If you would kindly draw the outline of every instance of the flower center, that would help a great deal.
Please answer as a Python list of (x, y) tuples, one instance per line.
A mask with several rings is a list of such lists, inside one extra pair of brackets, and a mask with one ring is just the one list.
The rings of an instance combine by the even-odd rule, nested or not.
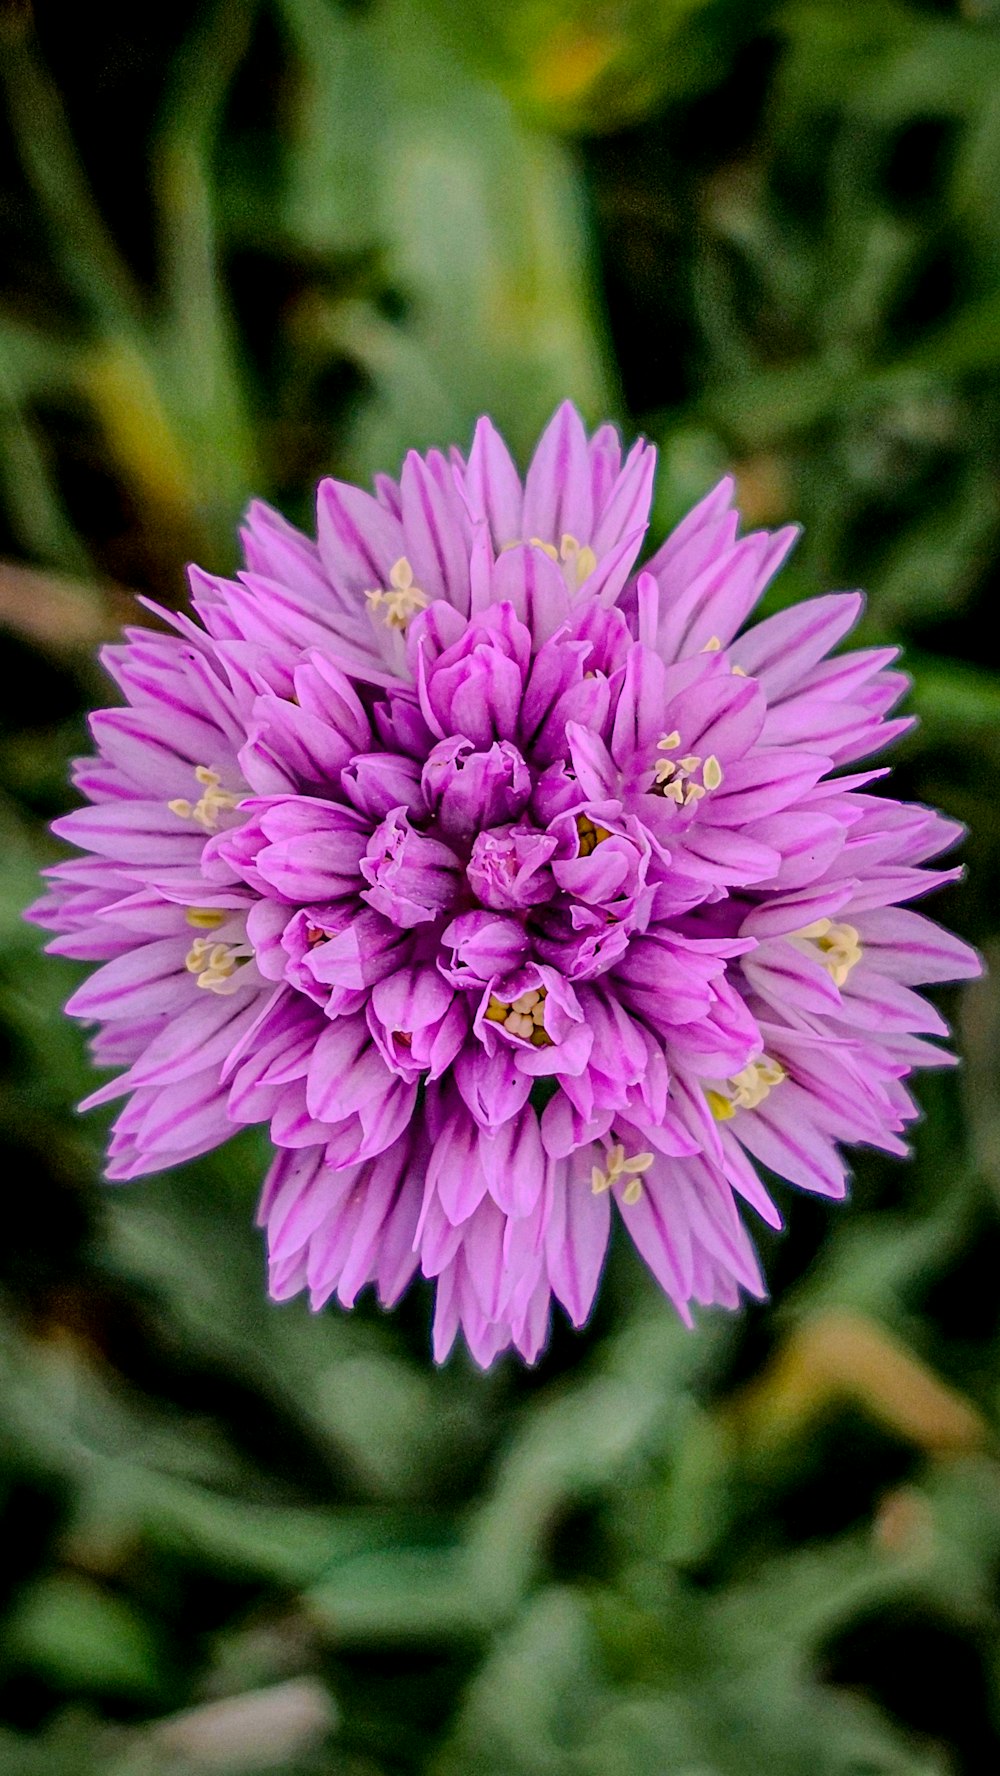
[(240, 983), (235, 977), (237, 970), (250, 960), (253, 952), (248, 945), (220, 942), (200, 937), (195, 939), (185, 959), (185, 968), (196, 977), (196, 986), (225, 996), (236, 991)]
[(552, 1046), (552, 1040), (544, 1026), (544, 1009), (546, 990), (542, 988), (525, 991), (512, 1002), (506, 1003), (491, 994), (485, 1015), (487, 1020), (500, 1024), (511, 1034), (529, 1042), (535, 1047)]
[(628, 1178), (621, 1200), (630, 1207), (638, 1201), (642, 1193), (640, 1175), (648, 1170), (654, 1161), (654, 1153), (646, 1151), (627, 1157), (623, 1145), (617, 1142), (607, 1152), (604, 1170), (595, 1165), (592, 1169), (592, 1193), (598, 1195)]
[[(677, 759), (661, 758), (655, 762), (651, 792), (673, 801), (679, 806), (689, 806), (720, 786), (723, 780), (723, 768), (715, 755), (709, 755), (703, 760), (699, 755), (689, 754)], [(675, 730), (669, 734), (663, 735), (657, 743), (657, 750), (665, 753), (676, 751), (682, 743), (679, 732)]]
[(862, 959), (863, 950), (857, 929), (847, 923), (835, 923), (828, 918), (821, 918), (793, 934), (794, 938), (804, 940), (837, 986), (842, 987), (846, 982), (853, 968)]
[(590, 818), (584, 815), (580, 815), (575, 818), (579, 841), (579, 857), (589, 857), (598, 845), (611, 837), (610, 831), (602, 826), (593, 822)]
[(727, 1080), (725, 1093), (709, 1088), (705, 1093), (712, 1115), (719, 1121), (726, 1121), (732, 1118), (736, 1109), (755, 1109), (766, 1099), (772, 1089), (781, 1083), (787, 1076), (784, 1066), (764, 1053), (758, 1060), (749, 1064)]
[(364, 591), (364, 596), (372, 613), (380, 612), (382, 622), (390, 629), (404, 632), (412, 617), (430, 604), (429, 596), (414, 584), (411, 564), (405, 556), (398, 559), (389, 572), (389, 588)]
[(203, 792), (196, 804), (185, 798), (176, 798), (167, 803), (168, 810), (184, 819), (192, 819), (210, 834), (217, 829), (220, 815), (237, 807), (242, 797), (238, 794), (222, 789), (219, 774), (205, 766), (195, 767), (194, 776), (203, 787)]

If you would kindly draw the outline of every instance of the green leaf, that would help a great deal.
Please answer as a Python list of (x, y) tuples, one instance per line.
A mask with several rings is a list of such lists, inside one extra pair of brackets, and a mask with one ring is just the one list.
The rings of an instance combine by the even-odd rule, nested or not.
[(23, 1596), (6, 1624), (5, 1658), (23, 1673), (30, 1670), (57, 1688), (151, 1702), (162, 1694), (165, 1681), (164, 1653), (159, 1639), (150, 1622), (122, 1598), (102, 1590), (81, 1575), (59, 1573), (37, 1580)]

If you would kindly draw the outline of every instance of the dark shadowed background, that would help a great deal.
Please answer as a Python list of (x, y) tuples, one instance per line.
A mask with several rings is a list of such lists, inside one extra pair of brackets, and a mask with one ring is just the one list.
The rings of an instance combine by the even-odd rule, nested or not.
[(4, 1211), (0, 1265), (0, 1770), (4, 1776), (410, 1776), (980, 1776), (1000, 1765), (1000, 1010), (995, 982), (942, 998), (968, 1056), (961, 1074), (928, 1078), (913, 1163), (861, 1155), (846, 1208), (781, 1194), (789, 1231), (760, 1239), (773, 1304), (682, 1331), (630, 1249), (615, 1247), (595, 1320), (582, 1336), (560, 1328), (537, 1371), (429, 1365), (427, 1294), (418, 1287), (395, 1316), (269, 1306), (252, 1214), (266, 1155), (253, 1136), (179, 1173), (112, 1190), (99, 1182), (104, 1123), (72, 1109), (90, 1083), (81, 1038), (60, 1016), (75, 970), (42, 958), (20, 915), (39, 865), (58, 855), (45, 823), (67, 806), (66, 759), (86, 746), (84, 709), (108, 695), (93, 654), (145, 593), (179, 602), (186, 559), (231, 568), (235, 521), (253, 491), (305, 524), (319, 474), (365, 479), (413, 446), (468, 440), (476, 413), (489, 409), (521, 455), (563, 395), (660, 445), (660, 529), (733, 466), (747, 520), (807, 526), (775, 599), (867, 586), (864, 640), (905, 642), (921, 726), (898, 750), (898, 787), (967, 821), (969, 880), (935, 909), (990, 953), (1000, 878), (1000, 4), (995, 0), (354, 0), (150, 0), (132, 9), (2, 0), (0, 160), (0, 1133)]

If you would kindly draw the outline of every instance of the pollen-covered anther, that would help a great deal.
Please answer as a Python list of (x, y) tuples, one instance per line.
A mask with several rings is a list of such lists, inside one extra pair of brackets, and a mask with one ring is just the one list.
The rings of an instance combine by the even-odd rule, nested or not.
[(588, 545), (581, 545), (577, 538), (569, 533), (564, 533), (560, 539), (559, 558), (579, 589), (597, 566), (597, 557), (593, 548)]
[(722, 644), (719, 636), (712, 635), (702, 648), (701, 652), (709, 653), (721, 651)]
[[(720, 786), (723, 780), (723, 768), (715, 755), (709, 755), (703, 760), (699, 755), (689, 754), (675, 760), (663, 758), (654, 761), (652, 791), (680, 806), (689, 806)], [(675, 731), (657, 741), (657, 750), (675, 750), (681, 744), (679, 734)]]
[(220, 774), (201, 764), (195, 768), (194, 777), (203, 787), (203, 792), (197, 803), (192, 803), (188, 798), (174, 798), (167, 803), (168, 810), (184, 819), (191, 819), (209, 833), (216, 832), (220, 815), (237, 807), (241, 799), (240, 795), (222, 788)]
[(579, 842), (579, 857), (589, 857), (597, 845), (611, 837), (610, 831), (583, 814), (576, 817), (576, 825)]
[(594, 1166), (591, 1173), (592, 1191), (596, 1196), (626, 1180), (621, 1200), (630, 1207), (638, 1201), (642, 1193), (641, 1174), (645, 1173), (654, 1162), (654, 1153), (646, 1151), (627, 1157), (622, 1143), (615, 1143), (609, 1150), (606, 1156), (605, 1169)]
[(807, 942), (837, 987), (842, 987), (864, 954), (857, 929), (848, 923), (835, 923), (828, 918), (822, 918), (794, 933), (795, 937)]
[(185, 916), (186, 922), (196, 929), (209, 931), (218, 929), (225, 921), (228, 915), (224, 910), (216, 908), (191, 907), (186, 909)]
[(737, 1109), (754, 1110), (766, 1099), (770, 1092), (787, 1077), (785, 1068), (769, 1055), (762, 1054), (758, 1060), (750, 1063), (725, 1082), (726, 1090), (707, 1089), (705, 1093), (712, 1114), (717, 1121), (730, 1120)]
[(491, 995), (485, 1014), (487, 1020), (501, 1025), (511, 1034), (529, 1042), (535, 1047), (552, 1046), (552, 1040), (544, 1026), (544, 1006), (546, 994), (544, 988), (528, 990), (509, 1003), (503, 1002), (495, 995)]
[(381, 612), (381, 619), (386, 626), (397, 631), (404, 631), (412, 617), (427, 607), (430, 601), (429, 596), (414, 584), (412, 566), (406, 557), (400, 557), (390, 569), (390, 587), (365, 591), (364, 596), (372, 612)]
[(248, 946), (228, 943), (218, 943), (206, 938), (196, 938), (185, 958), (185, 968), (196, 977), (196, 986), (225, 996), (236, 991), (240, 983), (236, 977), (238, 969), (250, 959), (252, 953)]

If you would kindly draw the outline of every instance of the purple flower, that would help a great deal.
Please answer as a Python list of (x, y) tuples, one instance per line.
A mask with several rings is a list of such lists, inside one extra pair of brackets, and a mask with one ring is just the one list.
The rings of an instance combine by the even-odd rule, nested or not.
[(51, 891), (30, 916), (59, 933), (51, 949), (100, 964), (67, 1009), (97, 1027), (95, 1061), (123, 1070), (90, 1101), (126, 1097), (112, 1136), (108, 1177), (130, 1179), (211, 1149), (241, 1123), (267, 1121), (277, 1153), (261, 1199), (273, 1296), (351, 1303), (369, 1282), (389, 1306), (418, 1270), (438, 1281), (433, 1349), (443, 1359), (460, 1329), (480, 1365), (512, 1344), (531, 1362), (545, 1345), (553, 1295), (577, 1325), (590, 1313), (615, 1210), (685, 1321), (692, 1302), (732, 1305), (764, 1288), (739, 1202), (776, 1226), (780, 1220), (754, 1163), (813, 1193), (844, 1194), (843, 1143), (904, 1153), (911, 1069), (946, 1062), (943, 1021), (913, 987), (977, 973), (975, 954), (903, 904), (959, 873), (922, 867), (960, 835), (936, 813), (867, 792), (882, 770), (846, 771), (908, 727), (888, 714), (906, 686), (887, 648), (828, 657), (860, 612), (859, 594), (830, 595), (743, 627), (795, 538), (794, 530), (740, 536), (727, 480), (697, 506), (640, 571), (655, 458), (641, 441), (624, 460), (610, 426), (590, 437), (568, 404), (546, 429), (523, 483), (491, 422), (480, 420), (469, 457), (409, 454), (398, 482), (379, 477), (375, 497), (331, 479), (319, 487), (316, 544), (256, 504), (244, 529), (245, 568), (234, 581), (191, 572), (195, 620), (161, 612), (175, 634), (136, 630), (104, 656), (127, 704), (92, 718), (98, 756), (77, 768), (86, 806), (55, 824), (86, 855), (50, 870)]

